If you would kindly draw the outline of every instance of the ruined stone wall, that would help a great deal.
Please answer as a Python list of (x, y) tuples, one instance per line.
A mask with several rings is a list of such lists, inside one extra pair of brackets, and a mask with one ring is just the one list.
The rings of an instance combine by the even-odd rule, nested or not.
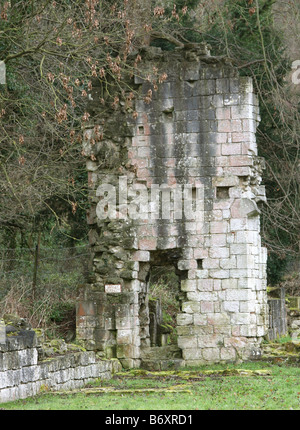
[[(184, 363), (188, 365), (249, 357), (258, 354), (260, 341), (267, 332), (268, 316), (266, 289), (266, 249), (261, 247), (259, 205), (265, 198), (264, 188), (261, 184), (262, 161), (257, 155), (255, 132), (259, 119), (257, 98), (253, 93), (251, 78), (239, 76), (236, 70), (224, 60), (212, 57), (204, 50), (179, 50), (168, 54), (150, 48), (143, 57), (143, 73), (135, 78), (128, 91), (137, 90), (138, 96), (133, 107), (106, 112), (98, 100), (103, 97), (103, 88), (94, 85), (89, 106), (92, 121), (85, 130), (84, 149), (87, 156), (91, 206), (88, 218), (90, 226), (90, 243), (94, 252), (93, 265), (94, 277), (82, 292), (77, 308), (77, 336), (84, 341), (87, 348), (101, 350), (106, 357), (118, 357), (125, 367), (135, 367), (140, 365), (143, 354), (150, 347), (149, 324), (149, 276), (152, 267), (159, 265), (174, 266), (180, 281), (179, 289), (180, 311), (177, 317), (178, 346), (181, 350)], [(146, 78), (157, 69), (162, 77), (158, 88)], [(155, 192), (158, 188), (163, 189), (160, 202)]]
[(97, 359), (95, 352), (91, 351), (70, 353), (60, 356), (39, 360), (37, 339), (34, 331), (23, 331), (22, 335), (8, 336), (4, 342), (0, 342), (0, 403), (27, 398), (49, 390), (69, 390), (81, 387), (91, 381), (101, 378), (105, 379), (110, 378), (115, 364), (111, 361), (105, 361)]

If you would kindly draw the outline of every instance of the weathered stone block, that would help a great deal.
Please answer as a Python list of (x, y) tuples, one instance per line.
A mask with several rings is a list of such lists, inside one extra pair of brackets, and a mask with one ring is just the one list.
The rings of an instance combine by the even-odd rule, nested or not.
[(233, 269), (237, 267), (237, 261), (235, 256), (231, 256), (233, 257), (222, 259), (220, 262), (220, 266), (221, 268), (226, 270), (227, 269)]
[(92, 316), (96, 315), (96, 308), (97, 304), (89, 300), (87, 301), (81, 301), (76, 303), (77, 308), (76, 311), (77, 316), (81, 317), (82, 316)]
[(193, 314), (195, 313), (199, 313), (200, 309), (200, 303), (198, 302), (190, 301), (188, 302), (184, 302), (182, 305), (182, 311), (185, 313)]
[(180, 326), (184, 325), (188, 325), (192, 324), (193, 320), (193, 315), (191, 314), (186, 314), (182, 313), (177, 315), (177, 325)]
[[(203, 292), (208, 291), (212, 291), (216, 289), (215, 286), (215, 280), (211, 279), (200, 279), (196, 281), (197, 283), (197, 288), (198, 290)], [(206, 260), (204, 260), (203, 264), (204, 264)]]
[(228, 231), (228, 223), (225, 221), (214, 221), (210, 223), (210, 233), (214, 234), (215, 233), (227, 233)]
[(224, 312), (220, 313), (208, 314), (208, 324), (210, 324), (214, 326), (226, 326), (230, 324), (230, 318), (229, 314), (228, 314)]
[(215, 259), (228, 259), (229, 257), (229, 248), (225, 247), (216, 247), (215, 249), (213, 246), (209, 253), (210, 258)]
[(220, 348), (214, 347), (216, 348), (205, 348), (203, 351), (203, 358), (208, 361), (211, 362), (215, 362), (219, 361), (220, 357)]
[(199, 281), (188, 279), (181, 281), (181, 290), (184, 291), (196, 291), (197, 287), (197, 282), (199, 282)]
[[(187, 361), (191, 361), (192, 365), (195, 363), (194, 360), (199, 360), (203, 359), (203, 354), (201, 349), (197, 349), (193, 348), (192, 349), (188, 348), (190, 349), (184, 349), (182, 353), (183, 359)], [(203, 364), (204, 360), (200, 362)]]
[(251, 322), (251, 314), (249, 313), (243, 313), (239, 312), (237, 313), (233, 313), (231, 316), (231, 320), (232, 324), (237, 325), (241, 324), (242, 325), (249, 325)]
[(225, 279), (229, 278), (229, 270), (219, 269), (210, 269), (209, 272), (210, 277), (213, 278), (221, 279)]
[(208, 269), (202, 268), (204, 269), (198, 270), (194, 270), (196, 280), (197, 279), (207, 279), (209, 277), (209, 273)]
[(255, 294), (252, 290), (246, 289), (228, 289), (225, 294), (226, 300), (231, 301), (249, 301), (255, 300)]
[[(230, 245), (230, 253), (231, 255), (236, 254), (240, 255), (245, 254), (249, 254), (250, 252), (250, 248), (248, 244), (246, 243), (234, 243)], [(238, 232), (237, 234), (240, 233), (242, 232)]]
[(38, 358), (38, 354), (36, 348), (26, 348), (28, 349), (20, 350), (18, 353), (18, 355), (20, 367), (28, 366), (37, 364)]
[(230, 120), (231, 118), (231, 110), (229, 106), (225, 106), (227, 107), (221, 107), (216, 109), (216, 119), (219, 120)]
[(236, 351), (235, 349), (231, 347), (227, 347), (227, 348), (222, 347), (220, 350), (220, 356), (221, 360), (230, 361), (234, 361), (236, 358)]
[(193, 317), (193, 324), (196, 326), (203, 326), (207, 324), (208, 318), (207, 320), (207, 315), (203, 314), (194, 314)]
[(214, 291), (199, 291), (195, 292), (188, 292), (187, 294), (187, 298), (192, 301), (198, 302), (203, 301), (216, 301), (218, 300), (218, 296), (216, 292)]
[(208, 348), (216, 348), (216, 347), (221, 345), (222, 347), (223, 341), (223, 337), (222, 335), (218, 335), (212, 334), (214, 335), (199, 335), (198, 338), (198, 346), (199, 348), (203, 348), (204, 350)]
[(205, 314), (206, 313), (213, 313), (214, 311), (214, 302), (208, 301), (203, 301), (202, 300), (200, 310), (201, 308), (201, 313)]
[(133, 343), (132, 330), (128, 329), (120, 329), (118, 330), (117, 331), (117, 344), (122, 345), (127, 344), (131, 344)]
[(232, 218), (237, 218), (252, 217), (256, 216), (260, 214), (260, 212), (255, 202), (251, 200), (246, 198), (241, 198), (243, 199), (238, 199), (232, 204), (231, 209), (231, 214)]
[(197, 267), (197, 261), (195, 260), (179, 260), (178, 263), (178, 268), (179, 270), (183, 270), (196, 269)]
[(224, 311), (233, 312), (239, 312), (240, 308), (240, 302), (238, 301), (225, 301), (223, 304)]
[(178, 339), (178, 344), (179, 348), (185, 349), (192, 348), (197, 348), (197, 338), (193, 336), (180, 336)]

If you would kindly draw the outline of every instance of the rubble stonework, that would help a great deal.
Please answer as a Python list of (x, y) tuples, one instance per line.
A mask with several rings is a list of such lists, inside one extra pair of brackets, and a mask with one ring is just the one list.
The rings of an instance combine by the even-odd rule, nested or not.
[[(179, 279), (180, 312), (177, 317), (178, 346), (181, 350), (183, 363), (188, 365), (248, 358), (259, 353), (259, 346), (268, 329), (268, 314), (266, 288), (266, 249), (261, 246), (259, 203), (265, 200), (265, 192), (261, 182), (263, 160), (257, 156), (255, 133), (259, 118), (258, 104), (250, 78), (239, 76), (238, 71), (224, 60), (196, 50), (178, 50), (167, 54), (152, 47), (144, 57), (143, 73), (135, 77), (131, 87), (139, 93), (131, 109), (105, 111), (98, 98), (103, 96), (101, 87), (94, 83), (89, 107), (92, 120), (84, 132), (84, 150), (87, 156), (91, 208), (87, 217), (90, 228), (90, 242), (93, 252), (93, 278), (81, 293), (77, 306), (77, 336), (84, 341), (87, 349), (103, 351), (104, 356), (119, 358), (124, 367), (140, 367), (142, 354), (150, 348), (149, 320), (149, 276), (152, 267), (159, 265), (174, 266)], [(186, 215), (180, 206), (174, 204), (175, 194), (170, 197), (170, 205), (165, 208), (168, 216), (157, 215), (155, 200), (144, 206), (141, 196), (146, 189), (150, 197), (153, 186), (176, 190), (189, 189), (194, 218)], [(166, 75), (156, 89), (146, 77), (155, 68)], [(108, 194), (118, 203), (106, 220), (103, 215), (103, 204)], [(105, 195), (105, 184), (109, 184), (115, 192), (108, 187)], [(110, 203), (108, 198), (106, 211)]]

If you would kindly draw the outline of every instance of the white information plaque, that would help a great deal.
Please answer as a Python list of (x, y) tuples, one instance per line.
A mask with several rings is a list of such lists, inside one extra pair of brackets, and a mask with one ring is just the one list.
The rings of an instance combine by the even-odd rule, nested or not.
[(121, 284), (106, 284), (105, 287), (105, 292), (108, 293), (121, 293)]
[(6, 67), (4, 61), (0, 61), (0, 84), (6, 85), (4, 84), (6, 84)]
[(0, 344), (5, 343), (6, 341), (6, 326), (3, 319), (0, 319)]

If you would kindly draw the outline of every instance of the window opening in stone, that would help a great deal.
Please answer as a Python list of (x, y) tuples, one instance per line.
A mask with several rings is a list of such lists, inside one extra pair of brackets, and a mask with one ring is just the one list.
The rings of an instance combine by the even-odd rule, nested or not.
[(203, 269), (203, 259), (197, 259), (197, 269), (199, 270)]
[(138, 128), (139, 132), (139, 135), (143, 135), (144, 133), (144, 127), (143, 126), (139, 126)]
[(192, 88), (196, 87), (195, 86), (195, 83), (198, 81), (194, 80), (191, 79), (186, 81), (188, 85)]
[(173, 120), (174, 111), (174, 107), (171, 107), (166, 109), (161, 113), (163, 114), (162, 117), (163, 121)]
[(197, 189), (196, 187), (192, 187), (192, 211), (195, 212), (197, 208)]
[(225, 186), (223, 187), (216, 187), (216, 198), (219, 199), (228, 199), (229, 197), (229, 191), (230, 187), (225, 187)]
[(164, 117), (168, 119), (172, 119), (173, 117), (173, 113), (171, 112), (166, 112), (165, 114), (164, 112)]

